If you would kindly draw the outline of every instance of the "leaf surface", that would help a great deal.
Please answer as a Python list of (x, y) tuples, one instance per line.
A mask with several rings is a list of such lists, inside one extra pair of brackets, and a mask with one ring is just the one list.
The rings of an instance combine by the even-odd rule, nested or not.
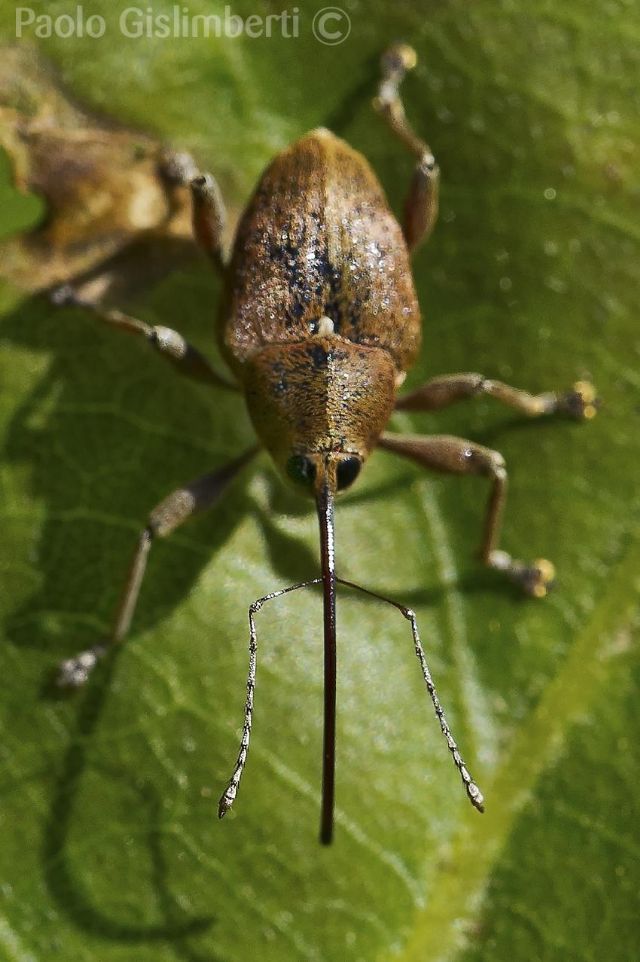
[[(339, 599), (339, 743), (337, 840), (329, 851), (317, 845), (321, 744), (321, 601), (313, 591), (297, 593), (261, 611), (254, 737), (234, 816), (218, 823), (215, 804), (237, 753), (247, 661), (246, 606), (261, 593), (317, 574), (316, 522), (305, 506), (282, 488), (265, 456), (233, 486), (223, 505), (154, 547), (130, 641), (74, 699), (52, 701), (42, 682), (56, 662), (106, 633), (137, 533), (151, 507), (170, 490), (238, 453), (253, 437), (241, 401), (183, 381), (141, 344), (96, 326), (80, 311), (57, 311), (6, 281), (0, 291), (0, 424), (5, 452), (0, 470), (2, 665), (0, 957), (14, 961), (271, 962), (625, 960), (636, 955), (639, 874), (635, 775), (638, 765), (639, 382), (638, 15), (632, 4), (494, 2), (348, 5), (353, 29), (343, 44), (325, 47), (312, 37), (313, 5), (301, 5), (299, 38), (123, 39), (116, 25), (125, 4), (92, 2), (109, 26), (104, 37), (21, 41), (52, 62), (66, 91), (91, 110), (190, 150), (218, 176), (232, 211), (240, 209), (263, 166), (277, 150), (312, 126), (329, 125), (368, 156), (398, 210), (410, 175), (410, 161), (369, 110), (379, 52), (392, 37), (413, 42), (420, 63), (405, 85), (407, 113), (435, 150), (443, 173), (441, 217), (434, 235), (414, 261), (425, 322), (425, 348), (408, 386), (438, 373), (473, 370), (534, 390), (564, 388), (583, 377), (596, 383), (605, 405), (592, 424), (527, 421), (483, 399), (434, 415), (397, 416), (397, 429), (461, 434), (502, 451), (512, 477), (502, 544), (519, 558), (551, 557), (558, 571), (558, 587), (545, 601), (529, 602), (474, 560), (487, 490), (483, 480), (431, 477), (380, 452), (336, 513), (340, 574), (414, 607), (449, 722), (488, 804), (483, 818), (467, 804), (421, 684), (407, 623), (394, 611), (344, 592)], [(173, 325), (209, 354), (219, 287), (204, 263), (195, 260), (121, 306), (150, 322)], [(1, 171), (0, 237), (24, 229), (38, 216), (34, 201), (12, 190), (7, 161)], [(237, 3), (235, 15), (280, 13), (279, 5)], [(14, 38), (14, 8), (3, 5), (0, 20), (6, 40)], [(198, 0), (191, 14), (225, 10)], [(67, 12), (65, 4), (49, 3), (47, 14)]]

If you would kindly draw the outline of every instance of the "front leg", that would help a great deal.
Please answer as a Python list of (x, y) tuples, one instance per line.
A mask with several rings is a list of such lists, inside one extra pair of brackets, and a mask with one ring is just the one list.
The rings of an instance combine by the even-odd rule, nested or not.
[(59, 667), (58, 684), (63, 687), (78, 687), (85, 683), (92, 670), (101, 658), (124, 640), (128, 633), (137, 602), (147, 564), (148, 557), (154, 538), (165, 537), (194, 515), (210, 508), (221, 496), (229, 484), (256, 453), (256, 449), (252, 448), (229, 464), (196, 480), (173, 492), (152, 510), (139, 538), (125, 583), (120, 603), (116, 611), (112, 631), (106, 640), (62, 662)]
[(597, 411), (598, 401), (594, 387), (590, 382), (582, 381), (576, 382), (570, 391), (562, 392), (548, 392), (534, 395), (501, 382), (487, 378), (480, 374), (467, 372), (436, 377), (410, 393), (397, 399), (396, 410), (417, 411), (433, 411), (441, 409), (466, 398), (483, 395), (492, 397), (504, 404), (532, 417), (555, 413), (559, 413), (578, 419), (592, 419)]
[(544, 558), (528, 563), (514, 559), (498, 546), (508, 481), (504, 459), (500, 453), (467, 440), (446, 435), (421, 436), (417, 435), (397, 435), (385, 433), (378, 442), (380, 447), (408, 458), (429, 469), (446, 473), (479, 475), (491, 478), (492, 484), (486, 512), (480, 554), (481, 560), (489, 567), (503, 572), (523, 588), (526, 593), (534, 597), (544, 597), (554, 579), (554, 566)]

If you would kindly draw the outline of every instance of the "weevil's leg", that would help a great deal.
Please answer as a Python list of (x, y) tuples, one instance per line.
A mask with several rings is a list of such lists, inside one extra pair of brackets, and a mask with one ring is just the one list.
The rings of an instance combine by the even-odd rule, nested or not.
[(226, 258), (223, 246), (223, 233), (226, 221), (226, 213), (221, 193), (216, 181), (211, 174), (203, 174), (191, 180), (193, 229), (196, 240), (200, 246), (211, 259), (218, 271), (224, 272), (226, 262)]
[(169, 220), (182, 209), (183, 198), (181, 188), (188, 188), (192, 180), (199, 175), (200, 171), (194, 159), (188, 152), (175, 150), (168, 148), (161, 152), (159, 159), (159, 168), (160, 174), (168, 189), (169, 212), (167, 216)]
[(397, 44), (388, 49), (381, 58), (382, 77), (377, 95), (373, 101), (373, 106), (384, 118), (393, 132), (399, 137), (416, 159), (416, 163), (404, 208), (403, 231), (408, 247), (412, 251), (431, 234), (437, 218), (439, 195), (439, 169), (429, 145), (415, 134), (406, 117), (404, 106), (398, 89), (407, 71), (413, 69), (417, 61), (416, 53), (409, 45)]
[(226, 260), (223, 245), (223, 234), (226, 222), (226, 212), (222, 196), (217, 183), (211, 174), (201, 174), (190, 154), (166, 151), (162, 159), (162, 172), (166, 179), (171, 183), (190, 187), (192, 200), (192, 223), (195, 240), (211, 259), (218, 271), (224, 272)]
[(597, 412), (598, 402), (593, 384), (585, 381), (576, 382), (570, 390), (562, 393), (550, 392), (534, 395), (477, 373), (458, 373), (434, 378), (412, 392), (398, 399), (396, 403), (396, 410), (421, 411), (435, 411), (469, 397), (484, 395), (489, 396), (531, 417), (559, 413), (578, 419), (592, 419)]
[(467, 440), (447, 435), (415, 436), (387, 434), (382, 435), (379, 446), (408, 458), (429, 469), (446, 473), (479, 475), (491, 478), (492, 484), (485, 519), (480, 555), (482, 562), (489, 567), (502, 571), (523, 588), (525, 592), (534, 597), (544, 597), (555, 577), (553, 565), (545, 559), (539, 559), (531, 563), (525, 563), (513, 558), (506, 552), (498, 548), (502, 517), (507, 491), (507, 472), (502, 454)]
[(159, 161), (160, 172), (165, 181), (172, 185), (184, 187), (188, 187), (193, 179), (199, 175), (200, 171), (192, 155), (185, 151), (178, 151), (168, 148), (162, 151)]
[(79, 307), (89, 312), (96, 318), (121, 331), (142, 337), (181, 373), (191, 378), (229, 390), (238, 390), (237, 386), (216, 372), (202, 354), (176, 331), (170, 328), (158, 325), (154, 326), (117, 310), (104, 308), (100, 305), (80, 298), (70, 285), (64, 285), (51, 293), (51, 300), (57, 306), (70, 306)]
[(337, 582), (391, 605), (400, 611), (411, 624), (415, 651), (419, 661), (426, 687), (431, 699), (443, 733), (455, 764), (458, 770), (470, 801), (478, 811), (484, 812), (484, 799), (480, 790), (473, 780), (461, 756), (454, 738), (446, 720), (426, 659), (419, 635), (416, 616), (413, 611), (390, 599), (362, 587), (358, 584), (337, 578)]
[(253, 602), (249, 609), (249, 625), (250, 629), (249, 652), (249, 669), (246, 688), (247, 692), (244, 713), (244, 722), (239, 751), (233, 773), (219, 801), (218, 808), (218, 815), (221, 820), (231, 808), (236, 798), (239, 785), (246, 763), (252, 726), (256, 670), (257, 646), (257, 637), (255, 625), (255, 615), (265, 603), (279, 597), (302, 588), (321, 583), (322, 578), (317, 578), (272, 592)]
[(94, 646), (61, 663), (59, 667), (58, 682), (62, 687), (78, 687), (85, 683), (96, 662), (115, 646), (123, 641), (128, 632), (137, 602), (151, 547), (155, 537), (165, 537), (194, 515), (208, 509), (216, 502), (233, 479), (255, 454), (257, 449), (253, 448), (222, 468), (207, 474), (170, 494), (151, 511), (146, 525), (139, 537), (120, 602), (116, 611), (112, 632), (106, 642)]

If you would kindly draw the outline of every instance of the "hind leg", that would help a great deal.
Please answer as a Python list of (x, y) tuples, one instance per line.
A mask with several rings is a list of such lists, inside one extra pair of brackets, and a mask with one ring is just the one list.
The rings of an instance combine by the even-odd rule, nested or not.
[(439, 194), (439, 169), (429, 145), (415, 134), (407, 118), (399, 90), (400, 85), (407, 71), (413, 69), (418, 59), (414, 49), (402, 43), (389, 48), (381, 58), (382, 76), (377, 96), (373, 99), (373, 106), (385, 120), (392, 131), (404, 144), (416, 159), (414, 170), (404, 208), (403, 231), (409, 250), (413, 251), (431, 234), (437, 218)]

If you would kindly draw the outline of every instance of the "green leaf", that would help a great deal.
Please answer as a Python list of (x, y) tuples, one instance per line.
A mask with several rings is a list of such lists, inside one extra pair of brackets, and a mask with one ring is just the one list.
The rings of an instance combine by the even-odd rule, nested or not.
[[(558, 588), (544, 601), (527, 601), (474, 561), (487, 487), (481, 479), (432, 478), (380, 452), (336, 512), (340, 573), (414, 607), (447, 716), (487, 803), (482, 818), (467, 803), (422, 686), (407, 624), (396, 612), (345, 592), (339, 598), (338, 825), (332, 849), (317, 845), (321, 742), (321, 602), (313, 590), (290, 596), (260, 612), (255, 733), (234, 816), (218, 823), (215, 806), (237, 753), (247, 661), (246, 606), (261, 594), (317, 573), (316, 521), (303, 504), (283, 490), (265, 456), (233, 486), (223, 505), (154, 547), (130, 640), (75, 698), (52, 701), (44, 681), (57, 662), (106, 633), (137, 533), (152, 506), (176, 486), (239, 453), (252, 436), (241, 401), (181, 380), (143, 345), (97, 326), (80, 311), (57, 311), (5, 282), (1, 291), (0, 420), (5, 452), (0, 470), (2, 658), (0, 957), (10, 960), (178, 962), (433, 960), (625, 960), (636, 957), (639, 861), (637, 825), (639, 513), (638, 336), (638, 13), (632, 4), (490, 2), (422, 4), (349, 3), (352, 31), (340, 46), (321, 45), (310, 31), (316, 5), (300, 5), (298, 38), (124, 39), (116, 26), (125, 4), (94, 0), (90, 9), (108, 22), (104, 38), (22, 39), (52, 61), (69, 93), (93, 110), (189, 149), (218, 176), (232, 209), (240, 209), (262, 167), (277, 150), (312, 126), (329, 125), (368, 155), (398, 210), (410, 175), (410, 160), (371, 114), (377, 56), (389, 39), (404, 38), (418, 50), (419, 65), (405, 83), (407, 113), (437, 154), (443, 177), (442, 218), (414, 263), (425, 320), (425, 350), (408, 383), (449, 371), (474, 370), (535, 390), (562, 388), (589, 376), (605, 402), (592, 424), (525, 421), (488, 401), (467, 402), (437, 416), (397, 417), (396, 428), (462, 434), (503, 452), (512, 477), (502, 544), (517, 557), (551, 557), (558, 570)], [(202, 262), (178, 269), (124, 308), (154, 323), (172, 324), (209, 354), (219, 286)], [(0, 237), (34, 221), (34, 203), (11, 190), (6, 163), (1, 172)], [(281, 6), (240, 1), (236, 15), (279, 13)], [(6, 40), (14, 38), (14, 8), (2, 7), (0, 20)], [(195, 1), (191, 14), (225, 10)], [(51, 2), (46, 14), (69, 13), (68, 5)]]

